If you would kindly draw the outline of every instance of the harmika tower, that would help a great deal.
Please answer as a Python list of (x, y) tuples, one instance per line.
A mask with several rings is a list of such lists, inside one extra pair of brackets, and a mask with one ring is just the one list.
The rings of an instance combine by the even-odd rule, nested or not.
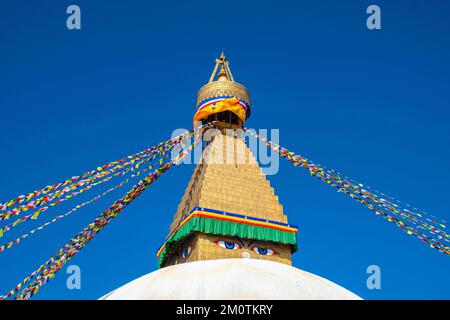
[(205, 123), (214, 122), (217, 132), (205, 150), (203, 156), (203, 161), (197, 165), (176, 212), (167, 241), (158, 253), (159, 263), (161, 267), (187, 262), (216, 259), (237, 258), (245, 258), (271, 260), (291, 265), (291, 253), (296, 250), (296, 227), (287, 224), (287, 217), (283, 213), (283, 208), (269, 183), (254, 157), (240, 135), (244, 122), (250, 115), (250, 97), (246, 88), (234, 80), (228, 62), (223, 53), (215, 65), (208, 83), (199, 90), (197, 98), (197, 111), (193, 120)]

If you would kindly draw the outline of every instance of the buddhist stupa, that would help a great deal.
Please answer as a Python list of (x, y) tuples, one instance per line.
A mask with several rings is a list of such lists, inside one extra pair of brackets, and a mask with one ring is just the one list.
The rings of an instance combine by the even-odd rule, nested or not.
[[(360, 299), (357, 295), (325, 279), (292, 266), (292, 255), (297, 249), (297, 227), (289, 223), (277, 196), (252, 153), (239, 133), (251, 111), (250, 95), (246, 87), (234, 80), (228, 61), (222, 52), (208, 82), (199, 91), (197, 97), (197, 110), (194, 116), (196, 123), (214, 123), (214, 133), (203, 153), (202, 160), (196, 167), (174, 216), (166, 241), (156, 254), (160, 269), (139, 278), (117, 289), (100, 299)], [(236, 129), (230, 136), (228, 129)]]

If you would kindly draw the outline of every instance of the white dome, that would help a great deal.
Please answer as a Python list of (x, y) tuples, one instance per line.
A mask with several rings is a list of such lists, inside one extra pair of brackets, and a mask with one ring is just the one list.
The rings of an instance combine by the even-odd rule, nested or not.
[(220, 300), (253, 299), (320, 300), (352, 300), (361, 298), (344, 288), (318, 276), (284, 264), (260, 259), (221, 259), (191, 262), (180, 264), (163, 268), (143, 276), (117, 289), (101, 298), (103, 300), (155, 300), (159, 299), (178, 300)]

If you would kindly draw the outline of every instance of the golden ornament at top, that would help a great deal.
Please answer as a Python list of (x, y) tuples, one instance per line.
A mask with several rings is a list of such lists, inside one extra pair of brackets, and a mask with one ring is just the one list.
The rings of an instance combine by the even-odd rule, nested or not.
[[(197, 101), (196, 108), (204, 101), (208, 99), (226, 96), (233, 97), (242, 100), (250, 107), (250, 95), (246, 87), (239, 83), (235, 82), (229, 66), (229, 62), (222, 51), (220, 58), (216, 59), (216, 65), (207, 84), (200, 88), (197, 95)], [(219, 67), (220, 65), (220, 70), (217, 77), (217, 80), (214, 80)], [(247, 119), (250, 114), (250, 108), (247, 111)]]

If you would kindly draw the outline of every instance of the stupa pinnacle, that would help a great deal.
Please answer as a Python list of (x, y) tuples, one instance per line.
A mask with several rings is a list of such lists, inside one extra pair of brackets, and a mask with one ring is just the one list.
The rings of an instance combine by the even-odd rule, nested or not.
[(194, 117), (194, 121), (200, 121), (204, 124), (213, 121), (219, 121), (219, 128), (227, 127), (228, 128), (241, 128), (246, 119), (250, 116), (251, 111), (250, 106), (250, 96), (246, 87), (235, 81), (228, 61), (223, 53), (216, 61), (215, 66), (207, 84), (201, 87), (197, 95), (197, 104), (196, 102), (197, 111)]
[[(202, 163), (198, 164), (192, 176), (175, 214), (167, 241), (158, 254), (160, 266), (166, 266), (193, 261), (232, 258), (248, 258), (268, 260), (291, 264), (291, 253), (296, 250), (296, 239), (297, 227), (287, 224), (287, 218), (283, 213), (283, 208), (255, 158), (243, 140), (238, 135), (218, 134), (212, 140), (204, 151)], [(235, 82), (228, 61), (223, 53), (216, 63), (208, 83), (199, 90), (197, 102), (197, 112), (193, 118), (204, 123), (214, 121), (218, 130), (242, 128), (244, 121), (248, 118), (250, 111), (250, 97), (246, 88), (241, 84)]]

